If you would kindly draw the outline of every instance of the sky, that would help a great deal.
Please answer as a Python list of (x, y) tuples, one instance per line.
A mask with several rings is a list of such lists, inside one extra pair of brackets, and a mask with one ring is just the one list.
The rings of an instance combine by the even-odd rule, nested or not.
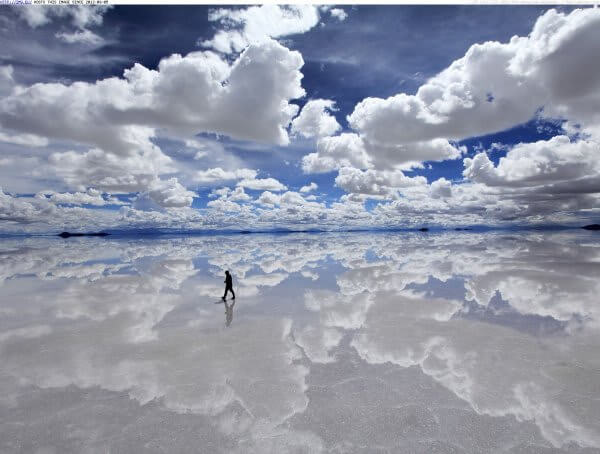
[(3, 6), (0, 15), (0, 233), (14, 233), (156, 228), (185, 230), (366, 229), (467, 226), (582, 225), (600, 220), (600, 10), (592, 7), (545, 6), (274, 5), (251, 6)]

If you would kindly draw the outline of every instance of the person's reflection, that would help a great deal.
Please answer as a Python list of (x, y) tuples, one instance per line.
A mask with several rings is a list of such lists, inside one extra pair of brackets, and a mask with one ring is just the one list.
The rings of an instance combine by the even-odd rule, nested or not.
[(226, 317), (225, 326), (229, 327), (232, 321), (233, 317), (233, 308), (235, 304), (235, 303), (234, 299), (229, 306), (226, 301), (224, 301), (225, 307), (225, 313)]

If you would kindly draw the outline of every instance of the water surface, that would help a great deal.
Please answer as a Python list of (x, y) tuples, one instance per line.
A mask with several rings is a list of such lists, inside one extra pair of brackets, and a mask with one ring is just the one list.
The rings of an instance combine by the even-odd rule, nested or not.
[[(206, 236), (135, 239), (103, 238), (45, 238), (0, 240), (0, 452), (258, 452), (560, 453), (600, 453), (600, 238), (593, 232), (516, 234), (462, 232), (458, 233), (376, 233)], [(232, 270), (237, 301), (221, 302), (224, 269)]]

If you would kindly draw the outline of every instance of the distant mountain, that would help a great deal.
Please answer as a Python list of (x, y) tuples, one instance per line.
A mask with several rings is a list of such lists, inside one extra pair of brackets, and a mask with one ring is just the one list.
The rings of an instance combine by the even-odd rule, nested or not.
[(594, 230), (592, 231), (600, 230), (600, 224), (591, 224), (582, 227), (580, 228), (587, 230)]
[(75, 237), (92, 236), (102, 237), (110, 235), (109, 233), (103, 232), (82, 233), (61, 232), (63, 233), (61, 233), (56, 236), (59, 236), (63, 238)]

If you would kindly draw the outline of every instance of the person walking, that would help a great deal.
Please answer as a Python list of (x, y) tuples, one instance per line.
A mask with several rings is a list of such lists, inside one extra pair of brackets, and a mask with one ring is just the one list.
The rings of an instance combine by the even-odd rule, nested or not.
[(232, 277), (228, 270), (226, 271), (225, 272), (225, 279), (224, 283), (226, 284), (225, 288), (225, 292), (222, 298), (223, 302), (224, 300), (225, 302), (228, 291), (231, 291), (232, 295), (232, 299), (235, 300), (235, 294), (233, 290), (232, 283)]

